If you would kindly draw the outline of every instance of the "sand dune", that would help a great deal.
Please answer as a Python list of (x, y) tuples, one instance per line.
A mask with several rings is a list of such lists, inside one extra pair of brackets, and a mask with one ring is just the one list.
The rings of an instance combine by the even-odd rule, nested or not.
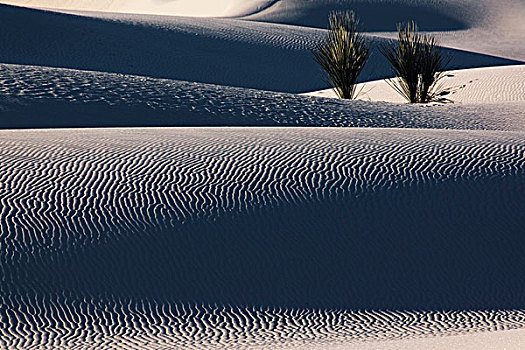
[[(492, 0), (481, 2), (470, 0), (434, 0), (420, 3), (409, 0), (380, 1), (366, 0), (362, 1), (350, 0), (318, 0), (314, 1), (288, 0), (186, 0), (169, 1), (99, 0), (82, 1), (75, 0), (7, 0), (2, 2), (11, 5), (78, 11), (94, 11), (181, 16), (241, 17), (258, 21), (291, 24), (312, 27), (326, 28), (328, 14), (332, 11), (352, 9), (360, 13), (367, 30), (374, 31), (391, 31), (396, 23), (414, 19), (421, 23), (423, 29), (434, 30), (455, 30), (487, 25), (503, 24), (502, 18), (519, 18), (518, 13), (524, 10), (523, 4), (518, 0), (508, 0), (502, 1)], [(519, 20), (506, 21), (505, 25), (521, 25)]]
[[(407, 0), (158, 0), (10, 0), (0, 3), (0, 128), (34, 128), (0, 132), (0, 349), (409, 349), (522, 348), (525, 324), (524, 261), (525, 164), (524, 27), (525, 6), (521, 0), (433, 0), (424, 2)], [(323, 36), (329, 11), (352, 8), (359, 13), (368, 36), (377, 43), (393, 38), (396, 22), (416, 19), (422, 28), (436, 34), (453, 59), (446, 82), (456, 89), (448, 97), (457, 103), (440, 105), (401, 105), (382, 80), (393, 75), (376, 48), (359, 82), (367, 82), (365, 101), (345, 101), (295, 94), (328, 88), (310, 51)], [(35, 129), (51, 127), (95, 127), (79, 129)]]
[(396, 23), (414, 20), (419, 23), (422, 30), (454, 30), (480, 27), (497, 26), (515, 29), (523, 26), (522, 22), (515, 20), (525, 7), (520, 0), (488, 0), (481, 2), (473, 0), (433, 0), (422, 2), (407, 0), (320, 0), (313, 1), (288, 0), (279, 0), (245, 18), (254, 20), (314, 27), (326, 28), (328, 15), (331, 11), (343, 11), (351, 9), (360, 14), (366, 31), (394, 31)]
[[(284, 126), (327, 126), (388, 127), (448, 129), (525, 130), (524, 101), (518, 100), (496, 104), (480, 103), (482, 99), (472, 104), (454, 104), (430, 106), (369, 102), (365, 101), (345, 101), (263, 91), (135, 76), (52, 68), (11, 65), (1, 65), (0, 78), (3, 82), (0, 99), (0, 128), (136, 126)], [(482, 83), (468, 89), (479, 89), (481, 96), (503, 92), (498, 83), (484, 91), (486, 84)], [(379, 99), (389, 96), (378, 89)], [(520, 67), (507, 70), (511, 72), (521, 71)], [(466, 76), (476, 76), (481, 75), (474, 73)], [(369, 94), (377, 91), (372, 89)]]
[(183, 16), (199, 16), (203, 17), (214, 16), (239, 16), (258, 12), (270, 5), (274, 1), (268, 0), (168, 0), (164, 1), (144, 0), (91, 0), (87, 1), (71, 0), (7, 0), (1, 2), (12, 5), (70, 10), (80, 10), (131, 13), (152, 14)]
[[(481, 103), (487, 95), (497, 96), (513, 89), (502, 90), (501, 80), (491, 79), (466, 87), (480, 96), (474, 104), (455, 104), (430, 106), (406, 105), (360, 101), (344, 101), (246, 89), (116, 74), (41, 67), (10, 65), (0, 65), (0, 79), (3, 83), (0, 89), (0, 128), (7, 128), (103, 126), (234, 126), (328, 126), (393, 127), (459, 129), (525, 130), (524, 100), (519, 100), (520, 92), (511, 92), (518, 97), (506, 103), (494, 104)], [(462, 77), (459, 81), (466, 83), (468, 78), (485, 74), (480, 72), (469, 74), (457, 74)], [(502, 70), (519, 78), (520, 66)], [(515, 82), (514, 86), (520, 87), (521, 80), (512, 78)], [(384, 98), (379, 89), (380, 98)], [(369, 94), (377, 92), (372, 89)]]
[[(133, 129), (1, 131), (2, 166), (0, 176), (2, 250), (1, 254), (3, 321), (2, 341), (11, 348), (23, 348), (35, 343), (52, 348), (55, 341), (67, 346), (107, 347), (123, 340), (128, 348), (157, 348), (165, 343), (198, 348), (204, 346), (285, 345), (418, 336), (522, 327), (524, 318), (520, 310), (511, 311), (522, 304), (523, 281), (514, 277), (524, 269), (520, 259), (525, 243), (522, 237), (525, 178), (523, 134), (511, 132), (371, 129), (280, 128), (180, 128), (176, 129)], [(345, 310), (484, 310), (496, 308), (509, 311), (358, 313)], [(297, 327), (309, 331), (296, 338)]]
[(312, 1), (290, 0), (280, 0), (269, 8), (244, 18), (259, 21), (282, 23), (312, 27), (327, 28), (327, 16), (331, 11), (353, 9), (361, 17), (361, 28), (378, 36), (391, 38), (397, 23), (415, 20), (421, 29), (438, 33), (444, 46), (513, 59), (525, 61), (525, 49), (523, 45), (525, 38), (525, 3), (519, 0), (487, 0), (483, 1), (469, 0), (442, 0), (422, 1), (400, 0), (389, 1), (383, 0), (320, 0)]
[(395, 38), (393, 32), (397, 23), (415, 20), (421, 29), (434, 32), (439, 35), (441, 44), (447, 47), (523, 61), (525, 61), (525, 49), (523, 45), (525, 38), (525, 3), (519, 0), (487, 0), (483, 1), (457, 0), (412, 1), (408, 0), (397, 0), (393, 1), (375, 0), (354, 1), (326, 0), (306, 1), (296, 0), (280, 0), (270, 8), (243, 18), (260, 21), (326, 28), (328, 13), (334, 10), (342, 10), (353, 9), (361, 17), (361, 29), (369, 32), (374, 35), (386, 38)]
[[(449, 89), (450, 93), (442, 97), (456, 103), (492, 103), (521, 102), (525, 101), (525, 65), (515, 65), (517, 66), (495, 67), (490, 67), (452, 71), (448, 72), (442, 83), (443, 87)], [(359, 84), (357, 89), (361, 91), (360, 99), (372, 101), (385, 101), (395, 103), (407, 103), (385, 80), (376, 81)], [(304, 94), (310, 96), (316, 96), (333, 98), (337, 98), (336, 93), (331, 89)]]
[[(394, 350), (411, 348), (438, 349), (452, 348), (459, 343), (462, 349), (494, 349), (502, 345), (511, 350), (518, 350), (523, 338), (523, 330), (519, 330), (524, 321), (524, 313), (519, 311), (437, 312), (387, 312), (324, 310), (307, 310), (254, 307), (250, 308), (169, 303), (151, 301), (87, 299), (73, 301), (63, 296), (40, 298), (2, 298), (2, 304), (6, 308), (5, 317), (9, 322), (10, 327), (0, 335), (0, 343), (6, 348), (18, 350), (31, 348), (46, 349), (159, 349), (171, 348), (198, 349), (258, 349), (262, 348), (283, 349), (303, 349), (358, 350), (383, 349)], [(448, 337), (436, 337), (434, 332), (447, 328)], [(497, 327), (500, 332), (489, 332)], [(306, 326), (311, 331), (305, 333)]]
[[(286, 92), (304, 92), (318, 90), (328, 87), (309, 49), (322, 37), (323, 31), (317, 29), (242, 21), (234, 19), (201, 19), (166, 16), (87, 14), (88, 16), (76, 16), (7, 6), (3, 5), (0, 12), (0, 21), (5, 24), (5, 29), (0, 32), (0, 61), (6, 63), (27, 64), (130, 74)], [(516, 61), (458, 50), (451, 50), (454, 60), (449, 69), (512, 64), (520, 63)], [(391, 76), (391, 72), (381, 55), (376, 52), (360, 77), (361, 81), (380, 79)]]
[(359, 1), (348, 0), (344, 1), (336, 0), (303, 1), (299, 0), (280, 0), (263, 10), (245, 17), (246, 19), (269, 22), (290, 24), (310, 27), (327, 28), (327, 19), (330, 12), (352, 9), (361, 17), (364, 29), (368, 31), (394, 31), (396, 23), (412, 20), (419, 22), (424, 30), (450, 30), (465, 29), (483, 20), (479, 15), (486, 15), (487, 4), (495, 5), (493, 0), (484, 4), (474, 1), (446, 1), (434, 0), (422, 2), (403, 0), (386, 1), (382, 0), (376, 1), (371, 0)]

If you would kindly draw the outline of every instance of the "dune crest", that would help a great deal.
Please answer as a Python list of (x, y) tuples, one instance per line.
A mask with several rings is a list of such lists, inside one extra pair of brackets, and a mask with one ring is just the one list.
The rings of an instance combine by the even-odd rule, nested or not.
[[(147, 126), (339, 126), (392, 128), (475, 129), (524, 131), (525, 127), (525, 112), (523, 99), (493, 105), (477, 99), (478, 103), (431, 106), (326, 99), (299, 95), (221, 86), (147, 77), (56, 68), (13, 65), (0, 65), (0, 80), (4, 81), (0, 90), (0, 128)], [(480, 96), (503, 93), (501, 100), (506, 95), (520, 97), (519, 93), (506, 93), (506, 84), (500, 85), (496, 79), (481, 82)], [(520, 86), (519, 67), (499, 68), (508, 74), (514, 74), (511, 86)], [(378, 92), (372, 85), (370, 94)], [(384, 98), (385, 94), (379, 91), (379, 98)], [(486, 91), (482, 90), (485, 85), (491, 87)], [(478, 92), (475, 81), (472, 88)], [(470, 77), (468, 69), (465, 74)]]
[(364, 30), (369, 31), (394, 31), (396, 23), (415, 20), (423, 30), (454, 30), (478, 27), (495, 26), (504, 27), (512, 30), (522, 28), (522, 24), (508, 19), (517, 17), (524, 12), (524, 4), (518, 0), (490, 0), (481, 2), (474, 0), (432, 0), (423, 2), (410, 0), (321, 0), (312, 1), (292, 0), (278, 0), (256, 13), (251, 14), (247, 19), (280, 23), (285, 23), (310, 27), (317, 27), (326, 28), (328, 14), (332, 11), (354, 10), (360, 16)]
[(261, 8), (265, 8), (272, 0), (157, 0), (90, 0), (86, 1), (78, 0), (7, 0), (2, 3), (13, 5), (42, 8), (69, 10), (94, 11), (164, 15), (181, 16), (212, 17), (231, 16), (239, 16), (259, 11)]

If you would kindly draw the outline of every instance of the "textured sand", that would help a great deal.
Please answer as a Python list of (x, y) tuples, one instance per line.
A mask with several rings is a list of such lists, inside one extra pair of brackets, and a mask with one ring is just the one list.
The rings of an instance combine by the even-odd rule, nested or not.
[[(164, 129), (39, 130), (1, 131), (2, 167), (0, 174), (2, 260), (2, 342), (6, 348), (104, 348), (157, 349), (166, 346), (201, 348), (350, 344), (356, 341), (407, 338), (515, 328), (523, 326), (522, 295), (523, 282), (514, 275), (523, 269), (520, 257), (525, 245), (522, 235), (525, 181), (523, 134), (511, 132), (373, 129), (278, 128), (170, 128)], [(425, 311), (344, 311), (357, 310), (480, 310), (455, 312)]]
[[(524, 346), (525, 252), (525, 116), (523, 75), (525, 6), (518, 0), (355, 1), (351, 0), (215, 0), (142, 1), (10, 0), (0, 4), (0, 178), (0, 349), (501, 349), (520, 349)], [(454, 87), (453, 104), (414, 106), (400, 103), (383, 82), (393, 74), (376, 50), (359, 80), (366, 83), (364, 101), (345, 101), (294, 94), (328, 88), (309, 50), (323, 37), (328, 11), (351, 7), (363, 18), (363, 29), (376, 43), (392, 38), (396, 22), (411, 19), (438, 36), (453, 59), (446, 82)], [(60, 8), (60, 13), (7, 5)], [(35, 129), (51, 127), (94, 127), (79, 129)]]
[[(481, 103), (494, 103), (521, 102), (525, 101), (525, 65), (518, 65), (514, 66), (477, 68), (453, 71), (449, 71), (442, 82), (442, 86), (451, 92), (443, 97), (451, 102), (464, 104)], [(380, 80), (359, 84), (357, 88), (361, 93), (358, 99), (373, 101), (385, 101), (395, 103), (407, 103), (398, 93), (397, 94), (385, 80)], [(337, 98), (336, 93), (331, 89), (323, 90), (305, 94), (306, 95), (322, 97)]]
[[(334, 100), (288, 94), (144, 77), (43, 67), (12, 65), (0, 65), (0, 128), (104, 126), (231, 126), (235, 125), (252, 126), (337, 126), (370, 127), (436, 128), (455, 129), (525, 130), (525, 110), (520, 87), (523, 81), (509, 77), (510, 87), (501, 79), (484, 80), (465, 88), (481, 96), (512, 96), (509, 102), (494, 104), (488, 104), (480, 98), (474, 104), (452, 104), (431, 106)], [(519, 67), (499, 69), (519, 78), (522, 71)], [(461, 82), (468, 83), (464, 77)], [(474, 73), (467, 76), (481, 75)], [(517, 92), (511, 87), (518, 87)]]
[(317, 0), (313, 1), (291, 0), (281, 0), (275, 2), (272, 6), (246, 17), (252, 20), (305, 26), (310, 27), (327, 28), (327, 16), (331, 11), (353, 9), (361, 18), (362, 29), (372, 34), (390, 38), (395, 37), (394, 32), (397, 23), (415, 20), (421, 29), (439, 34), (443, 46), (525, 61), (525, 49), (523, 45), (525, 38), (525, 3), (520, 0), (435, 0), (425, 1), (403, 0)]
[[(0, 5), (0, 21), (5, 24), (0, 34), (0, 61), (14, 64), (47, 66), (129, 74), (285, 92), (305, 92), (318, 90), (329, 87), (310, 51), (325, 33), (320, 29), (277, 24), (243, 21), (236, 19), (202, 19), (184, 17), (88, 13), (78, 16)], [(446, 49), (455, 58), (448, 68), (455, 69), (522, 63), (520, 61), (454, 49)], [(385, 59), (375, 49), (369, 63), (360, 77), (360, 81), (368, 81), (390, 77), (392, 73)], [(378, 42), (385, 39), (377, 38)]]

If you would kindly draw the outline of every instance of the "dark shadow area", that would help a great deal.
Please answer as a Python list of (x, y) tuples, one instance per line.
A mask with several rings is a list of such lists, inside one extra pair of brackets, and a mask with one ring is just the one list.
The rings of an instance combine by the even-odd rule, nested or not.
[(312, 75), (304, 72), (313, 68), (317, 69), (309, 51), (299, 51), (270, 45), (263, 43), (259, 44), (241, 41), (220, 39), (150, 26), (132, 25), (91, 18), (0, 5), (0, 22), (3, 26), (0, 32), (0, 62), (100, 71), (156, 77), (278, 91), (303, 91), (319, 86), (319, 82), (312, 82)]
[[(322, 89), (328, 86), (318, 65), (308, 49), (294, 49), (266, 43), (256, 43), (235, 39), (229, 40), (139, 24), (130, 24), (29, 9), (0, 5), (0, 22), (2, 26), (0, 33), (0, 62), (18, 64), (67, 68), (138, 75), (275, 91), (294, 92), (304, 92)], [(450, 68), (515, 64), (520, 62), (491, 56), (452, 50), (454, 61)], [(392, 75), (389, 67), (375, 51), (359, 81), (384, 78)]]
[(28, 289), (38, 292), (63, 293), (74, 295), (109, 295), (125, 298), (151, 298), (185, 303), (275, 306), (279, 307), (365, 309), (511, 309), (525, 307), (525, 257), (524, 212), (525, 174), (521, 173), (503, 178), (484, 178), (478, 181), (453, 181), (388, 191), (369, 191), (357, 198), (350, 196), (337, 200), (252, 211), (248, 214), (222, 215), (212, 222), (199, 221), (179, 226), (167, 232), (125, 237), (82, 249), (74, 248), (29, 259), (28, 263), (4, 267), (15, 280), (2, 286), (2, 292)]

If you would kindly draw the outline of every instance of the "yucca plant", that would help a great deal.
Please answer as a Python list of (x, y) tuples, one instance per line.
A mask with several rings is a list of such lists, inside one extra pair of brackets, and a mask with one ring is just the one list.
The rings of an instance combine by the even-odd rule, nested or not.
[(440, 100), (442, 95), (447, 91), (441, 84), (441, 80), (445, 75), (444, 70), (446, 66), (450, 61), (450, 58), (445, 56), (439, 47), (435, 38), (431, 35), (419, 33), (417, 25), (413, 22), (403, 25), (399, 24), (397, 27), (398, 35), (398, 42), (392, 41), (380, 46), (380, 51), (388, 60), (391, 64), (395, 78), (386, 81), (410, 103), (426, 103)]
[(357, 31), (359, 23), (359, 19), (355, 15), (353, 11), (348, 12), (334, 12), (330, 14), (328, 33), (322, 42), (318, 44), (312, 52), (326, 74), (330, 83), (339, 97), (345, 99), (352, 99), (356, 97), (355, 85), (358, 77), (370, 55), (370, 46), (366, 37)]

